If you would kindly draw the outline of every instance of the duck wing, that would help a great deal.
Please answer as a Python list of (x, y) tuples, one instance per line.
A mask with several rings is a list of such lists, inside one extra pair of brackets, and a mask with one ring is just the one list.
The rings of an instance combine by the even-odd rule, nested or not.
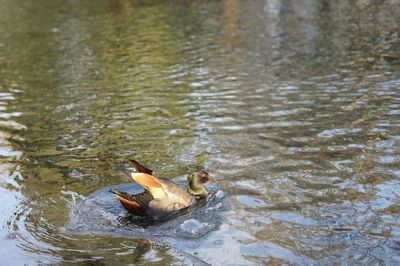
[(149, 206), (154, 199), (152, 195), (147, 191), (144, 192), (139, 194), (133, 194), (121, 191), (115, 189), (111, 189), (111, 191), (121, 203), (124, 208), (129, 212), (135, 215), (142, 216), (146, 216), (147, 214), (147, 210)]
[(144, 188), (155, 198), (161, 199), (167, 197), (168, 194), (166, 192), (163, 187), (162, 181), (157, 178), (154, 176), (147, 174), (143, 173), (131, 172), (130, 175), (134, 181)]
[(156, 199), (160, 200), (162, 206), (169, 206), (172, 204), (180, 204), (184, 207), (188, 207), (191, 203), (193, 198), (189, 193), (180, 187), (176, 184), (168, 180), (159, 178), (153, 175), (147, 175), (149, 174), (131, 172), (130, 174), (134, 181), (136, 182), (144, 188)]
[(150, 175), (154, 174), (153, 173), (153, 171), (147, 168), (135, 160), (131, 159), (130, 162), (138, 173), (144, 173)]

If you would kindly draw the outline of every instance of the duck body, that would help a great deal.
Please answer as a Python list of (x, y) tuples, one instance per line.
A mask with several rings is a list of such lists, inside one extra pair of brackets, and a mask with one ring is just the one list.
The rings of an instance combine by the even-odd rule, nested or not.
[(196, 202), (196, 198), (206, 196), (208, 193), (202, 185), (202, 184), (211, 180), (207, 172), (194, 172), (188, 179), (189, 183), (188, 190), (186, 191), (176, 184), (169, 180), (158, 177), (153, 171), (145, 167), (136, 161), (134, 160), (130, 160), (136, 171), (129, 173), (133, 180), (145, 189), (144, 193), (134, 194), (123, 192), (114, 189), (110, 191), (115, 194), (116, 197), (127, 211), (138, 216), (147, 216), (157, 218), (165, 216), (173, 212), (182, 210), (189, 207)]

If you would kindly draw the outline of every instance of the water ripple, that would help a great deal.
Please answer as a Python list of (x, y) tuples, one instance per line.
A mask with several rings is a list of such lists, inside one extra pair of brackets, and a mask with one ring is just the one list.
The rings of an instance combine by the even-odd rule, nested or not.
[[(1, 225), (0, 254), (5, 263), (42, 264), (102, 263), (107, 264), (211, 264), (219, 265), (304, 264), (398, 264), (399, 212), (398, 204), (400, 151), (399, 120), (399, 9), (394, 0), (371, 4), (367, 1), (308, 2), (274, 1), (191, 1), (177, 2), (155, 1), (148, 3), (137, 1), (14, 1), (4, 0), (0, 12), (0, 173)], [(116, 218), (122, 216), (95, 204), (74, 217), (74, 208), (96, 190), (132, 181), (120, 170), (130, 158), (136, 158), (167, 178), (180, 177), (181, 182), (189, 172), (200, 169), (209, 171), (230, 201), (232, 209), (224, 212), (219, 227), (198, 226), (192, 219), (182, 220), (182, 227), (167, 229), (180, 235), (163, 242), (142, 229), (126, 227)], [(69, 216), (78, 220), (76, 235), (65, 229)], [(199, 235), (195, 242), (184, 235)], [(94, 218), (84, 214), (95, 212)]]

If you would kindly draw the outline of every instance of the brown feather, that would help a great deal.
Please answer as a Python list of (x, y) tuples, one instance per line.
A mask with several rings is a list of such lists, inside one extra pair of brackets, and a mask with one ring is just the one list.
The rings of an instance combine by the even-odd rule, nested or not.
[(137, 172), (142, 173), (149, 174), (147, 175), (152, 175), (153, 171), (140, 164), (140, 163), (135, 160), (131, 159), (133, 160), (130, 160), (130, 162), (133, 166)]
[(132, 213), (136, 215), (142, 215), (142, 216), (146, 215), (147, 210), (148, 210), (149, 203), (154, 200), (154, 197), (147, 191), (137, 194), (132, 194), (128, 192), (120, 191), (119, 191), (115, 189), (111, 189), (111, 192), (116, 195), (117, 198), (121, 203), (125, 209)]
[(132, 172), (131, 175), (131, 176), (135, 182), (136, 182), (143, 187), (148, 188), (161, 188), (162, 186), (159, 180), (157, 180), (154, 176), (143, 173), (136, 173)]
[(117, 198), (121, 203), (125, 209), (132, 213), (136, 215), (144, 215), (142, 212), (140, 205), (137, 202), (128, 200), (118, 195), (116, 195)]

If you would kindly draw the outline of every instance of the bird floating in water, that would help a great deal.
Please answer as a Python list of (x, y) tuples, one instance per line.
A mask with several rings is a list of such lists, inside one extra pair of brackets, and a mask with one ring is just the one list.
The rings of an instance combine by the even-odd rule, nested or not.
[(138, 216), (146, 216), (158, 218), (165, 216), (173, 212), (185, 209), (193, 204), (197, 198), (207, 197), (208, 193), (204, 187), (204, 183), (210, 182), (211, 178), (209, 174), (203, 171), (192, 173), (188, 178), (188, 187), (186, 191), (173, 182), (169, 180), (158, 177), (156, 173), (134, 160), (130, 160), (136, 171), (129, 172), (129, 174), (133, 180), (145, 189), (144, 193), (137, 194), (133, 194), (112, 189), (111, 192), (115, 194), (117, 199), (121, 202), (122, 206), (129, 212)]

